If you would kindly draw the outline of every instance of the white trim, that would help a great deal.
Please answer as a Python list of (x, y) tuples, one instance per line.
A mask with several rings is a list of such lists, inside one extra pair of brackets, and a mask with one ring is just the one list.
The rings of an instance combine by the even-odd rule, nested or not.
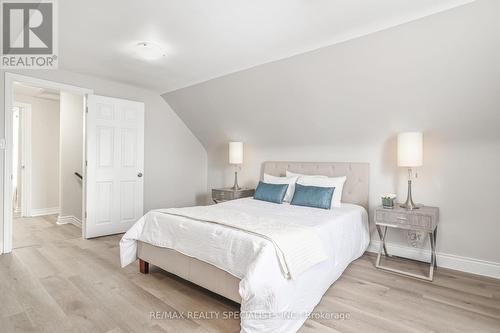
[(30, 216), (31, 212), (31, 174), (32, 170), (31, 166), (32, 152), (31, 146), (32, 114), (32, 108), (31, 104), (18, 102), (14, 101), (14, 105), (20, 107), (21, 111), (21, 120), (20, 127), (22, 138), (21, 146), (19, 147), (22, 157), (22, 163), (24, 166), (21, 176), (21, 216)]
[(84, 113), (83, 122), (83, 135), (82, 168), (82, 218), (81, 222), (82, 230), (82, 237), (86, 240), (86, 231), (87, 205), (87, 198), (86, 200), (87, 192), (87, 118), (88, 114), (87, 110), (88, 108), (88, 104), (89, 94), (84, 95), (83, 115)]
[(61, 83), (54, 81), (46, 80), (28, 76), (9, 72), (5, 72), (5, 79), (8, 79), (14, 82), (21, 82), (26, 83), (40, 87), (48, 88), (57, 90), (61, 90), (72, 93), (80, 95), (93, 94), (93, 90), (88, 88), (80, 87)]
[(11, 110), (14, 100), (14, 91), (13, 86), (15, 81), (52, 89), (62, 90), (84, 96), (88, 94), (93, 94), (93, 89), (84, 88), (36, 78), (23, 75), (5, 72), (4, 77), (4, 122), (5, 138), (4, 162), (3, 185), (3, 239), (3, 253), (10, 253), (12, 250), (12, 221), (13, 217), (12, 204), (12, 182), (11, 178), (12, 170), (12, 112), (6, 110)]
[[(439, 252), (436, 253), (438, 267), (448, 268), (464, 272), (476, 274), (500, 279), (500, 263), (492, 262), (473, 258), (465, 257)], [(386, 243), (386, 246), (389, 253), (394, 255), (416, 260), (430, 262), (430, 250), (426, 249), (415, 248), (398, 244)], [(381, 242), (377, 240), (372, 240), (367, 250), (369, 252), (377, 253)]]
[(82, 228), (82, 221), (76, 217), (74, 216), (59, 216), (56, 223), (59, 225), (70, 224), (72, 224), (80, 228)]
[(47, 215), (59, 214), (60, 210), (60, 208), (58, 207), (52, 207), (48, 208), (35, 208), (31, 209), (30, 217), (44, 216)]

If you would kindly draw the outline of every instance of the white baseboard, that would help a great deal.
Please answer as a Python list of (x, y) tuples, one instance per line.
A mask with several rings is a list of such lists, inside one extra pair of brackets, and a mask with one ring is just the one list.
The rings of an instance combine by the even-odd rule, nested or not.
[[(438, 267), (446, 268), (500, 279), (500, 263), (493, 262), (477, 259), (449, 254), (438, 252), (436, 252), (437, 262)], [(430, 261), (430, 249), (422, 249), (396, 244), (386, 243), (386, 247), (389, 253), (394, 255), (422, 261)], [(377, 253), (381, 242), (377, 240), (372, 240), (367, 250), (368, 251)]]
[(56, 223), (59, 225), (68, 224), (72, 224), (80, 228), (82, 227), (82, 223), (80, 219), (79, 219), (74, 216), (59, 216)]
[(60, 208), (58, 207), (52, 207), (50, 208), (35, 208), (37, 209), (32, 208), (29, 214), (29, 216), (33, 217), (40, 216), (48, 215), (59, 214), (60, 210)]

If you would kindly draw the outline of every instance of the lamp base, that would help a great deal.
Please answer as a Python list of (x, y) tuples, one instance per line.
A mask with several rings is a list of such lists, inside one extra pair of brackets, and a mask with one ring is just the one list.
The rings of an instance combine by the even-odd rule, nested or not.
[(402, 204), (399, 204), (399, 207), (404, 208), (408, 210), (412, 210), (420, 208), (424, 206), (421, 204), (417, 204), (413, 203), (407, 204), (406, 202)]
[(411, 189), (412, 189), (411, 185), (412, 183), (410, 178), (408, 181), (408, 189), (407, 198), (405, 203), (398, 205), (402, 208), (404, 208), (408, 210), (412, 210), (417, 209), (422, 207), (422, 205), (416, 204), (413, 202), (412, 197), (412, 193)]
[(233, 188), (232, 186), (231, 189), (237, 191), (235, 190), (240, 190), (241, 188), (238, 184), (237, 172), (235, 169), (235, 175)]

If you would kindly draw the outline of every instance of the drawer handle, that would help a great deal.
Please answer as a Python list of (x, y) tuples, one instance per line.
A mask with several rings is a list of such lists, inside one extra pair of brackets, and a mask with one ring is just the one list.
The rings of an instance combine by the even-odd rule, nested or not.
[(405, 221), (408, 219), (405, 217), (395, 217), (399, 220), (403, 220)]

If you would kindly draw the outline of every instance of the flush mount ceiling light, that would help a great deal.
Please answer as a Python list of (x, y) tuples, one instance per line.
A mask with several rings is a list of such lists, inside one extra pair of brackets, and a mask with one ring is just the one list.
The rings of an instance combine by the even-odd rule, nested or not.
[(137, 43), (135, 48), (136, 54), (136, 56), (142, 59), (147, 60), (156, 60), (161, 58), (165, 56), (165, 52), (161, 46), (155, 43), (149, 42), (141, 42)]

